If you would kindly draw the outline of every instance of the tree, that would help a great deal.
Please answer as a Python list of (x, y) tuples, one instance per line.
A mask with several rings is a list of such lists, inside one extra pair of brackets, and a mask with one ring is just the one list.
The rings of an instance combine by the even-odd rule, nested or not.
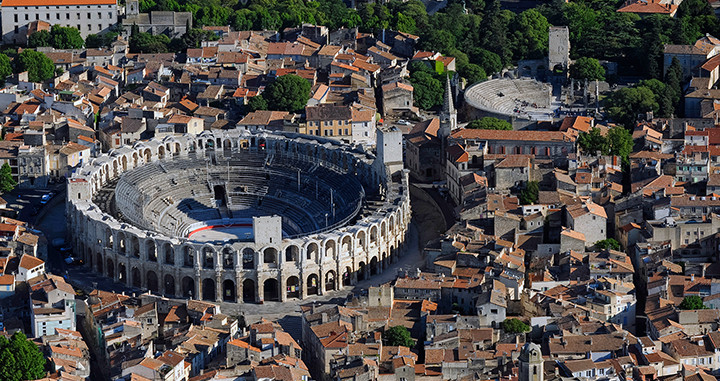
[(578, 143), (582, 151), (587, 154), (588, 153), (594, 155), (598, 153), (604, 154), (608, 153), (609, 149), (607, 140), (601, 133), (600, 128), (594, 127), (587, 133), (581, 133), (578, 137)]
[(529, 205), (533, 204), (538, 201), (539, 195), (539, 183), (536, 181), (531, 181), (526, 184), (526, 188), (522, 190), (520, 194), (520, 200), (523, 205)]
[(115, 41), (118, 35), (118, 32), (108, 32), (100, 35), (96, 34), (90, 34), (86, 37), (85, 42), (85, 48), (98, 48), (107, 47), (111, 45), (111, 43)]
[(470, 61), (477, 64), (483, 68), (486, 73), (493, 74), (501, 71), (503, 67), (502, 61), (499, 55), (482, 48), (475, 48), (470, 51)]
[(43, 82), (53, 77), (54, 73), (54, 65), (51, 59), (47, 57), (44, 53), (29, 49), (25, 49), (18, 55), (17, 64), (17, 71), (20, 72), (27, 71), (30, 82)]
[(470, 63), (458, 69), (461, 76), (467, 79), (469, 85), (478, 82), (486, 81), (488, 77), (484, 69), (480, 66), (475, 64)]
[(605, 80), (605, 69), (596, 58), (582, 57), (573, 62), (570, 67), (570, 77), (580, 80)]
[(51, 37), (50, 33), (46, 30), (43, 30), (32, 33), (28, 38), (28, 46), (33, 48), (40, 47), (44, 47), (51, 46)]
[(614, 127), (609, 130), (607, 134), (608, 148), (609, 154), (622, 157), (623, 159), (627, 159), (629, 154), (633, 152), (633, 143), (632, 136), (627, 129), (620, 127)]
[(18, 183), (12, 178), (11, 168), (7, 162), (0, 167), (0, 190), (4, 193), (11, 192)]
[(73, 27), (65, 27), (56, 24), (51, 27), (50, 35), (52, 47), (58, 49), (78, 49), (83, 48), (84, 42), (78, 29)]
[(612, 238), (608, 238), (603, 240), (595, 242), (595, 247), (599, 249), (600, 250), (604, 250), (608, 249), (613, 250), (620, 250), (620, 245), (618, 241)]
[(502, 326), (503, 330), (507, 333), (516, 333), (514, 334), (520, 333), (529, 332), (531, 327), (520, 320), (516, 318), (508, 318), (503, 321)]
[(691, 295), (686, 297), (685, 297), (678, 307), (679, 309), (686, 310), (692, 310), (707, 309), (708, 307), (704, 305), (701, 297), (696, 295)]
[(410, 80), (414, 89), (413, 93), (415, 106), (425, 110), (442, 105), (444, 92), (444, 89), (441, 82), (431, 74), (423, 71), (416, 71), (411, 75)]
[(311, 84), (305, 79), (293, 74), (288, 74), (278, 78), (268, 86), (263, 93), (263, 97), (266, 101), (270, 109), (279, 111), (300, 112), (304, 109), (310, 96)]
[(8, 56), (4, 54), (0, 53), (0, 84), (4, 84), (5, 80), (8, 76), (12, 75), (12, 68), (10, 60)]
[(46, 361), (36, 344), (28, 340), (22, 332), (18, 331), (11, 337), (10, 341), (4, 338), (0, 342), (0, 379), (7, 381), (35, 380), (41, 378), (45, 375), (45, 369)]
[(475, 129), (498, 130), (513, 130), (512, 126), (509, 122), (493, 117), (482, 117), (484, 118), (474, 120), (470, 122), (467, 126), (467, 128)]
[(167, 46), (170, 42), (170, 38), (165, 35), (154, 35), (144, 32), (138, 32), (136, 33), (132, 33), (129, 40), (129, 48), (131, 53), (165, 53), (169, 50)]
[(248, 111), (267, 110), (268, 110), (268, 104), (266, 100), (264, 98), (262, 94), (254, 96), (248, 99), (247, 103), (247, 107)]
[(388, 346), (398, 346), (413, 347), (415, 343), (410, 334), (409, 330), (404, 326), (394, 326), (385, 331), (385, 338)]
[(541, 14), (537, 9), (528, 9), (517, 16), (512, 24), (512, 28), (510, 40), (515, 59), (519, 59), (538, 58), (546, 56), (548, 48), (548, 43), (549, 37), (548, 32), (550, 25), (546, 17)]
[(659, 106), (652, 91), (648, 88), (643, 86), (637, 87), (629, 87), (623, 88), (613, 93), (607, 98), (606, 105), (606, 109), (611, 117), (617, 121), (623, 124), (628, 128), (633, 128), (638, 114), (650, 111), (657, 113), (659, 110)]
[(187, 48), (200, 48), (202, 41), (210, 41), (217, 40), (218, 36), (214, 32), (197, 28), (193, 28), (187, 32), (182, 36), (182, 39), (185, 44)]
[(673, 57), (671, 64), (668, 69), (665, 76), (666, 94), (673, 107), (674, 113), (679, 113), (684, 105), (682, 101), (682, 97), (683, 93), (682, 89), (683, 79), (683, 70), (677, 57)]

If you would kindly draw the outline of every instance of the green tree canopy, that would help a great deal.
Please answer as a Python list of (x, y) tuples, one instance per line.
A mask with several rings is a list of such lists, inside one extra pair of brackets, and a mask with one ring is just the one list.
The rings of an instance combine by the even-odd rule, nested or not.
[(8, 56), (4, 54), (0, 53), (0, 84), (4, 84), (5, 80), (8, 76), (12, 75), (12, 68), (10, 60)]
[(46, 361), (36, 344), (30, 341), (20, 330), (13, 335), (9, 341), (3, 338), (0, 342), (0, 379), (7, 381), (12, 381), (35, 380), (41, 378), (45, 375), (45, 369)]
[(515, 333), (513, 334), (520, 333), (529, 332), (531, 327), (520, 320), (516, 318), (508, 318), (503, 321), (502, 326), (503, 330), (507, 333)]
[(612, 128), (608, 131), (607, 136), (609, 154), (622, 157), (623, 159), (627, 159), (629, 154), (633, 152), (633, 143), (632, 136), (628, 130), (618, 126), (619, 127)]
[(167, 36), (162, 34), (158, 35), (154, 35), (144, 32), (138, 32), (131, 35), (129, 41), (129, 48), (131, 53), (164, 53), (168, 52), (168, 45), (171, 39)]
[(539, 185), (538, 181), (531, 181), (526, 184), (526, 188), (522, 190), (520, 194), (520, 200), (521, 204), (525, 205), (529, 205), (533, 204), (537, 202), (539, 197)]
[(415, 106), (425, 110), (442, 105), (443, 101), (444, 89), (439, 79), (425, 71), (417, 71), (411, 74), (410, 80), (414, 89), (413, 93)]
[(474, 120), (467, 124), (467, 128), (476, 129), (499, 130), (511, 130), (513, 129), (512, 125), (508, 122), (504, 120), (493, 117), (482, 117), (484, 118)]
[(83, 48), (84, 42), (78, 29), (73, 27), (66, 27), (56, 24), (51, 27), (50, 35), (52, 46), (57, 49), (78, 49)]
[(472, 48), (469, 54), (471, 62), (476, 63), (484, 69), (486, 73), (491, 74), (497, 73), (501, 71), (503, 67), (502, 61), (499, 55), (482, 48)]
[(529, 9), (519, 14), (511, 25), (511, 42), (514, 53), (514, 59), (519, 59), (540, 58), (546, 56), (548, 48), (548, 44), (549, 36), (548, 32), (550, 25), (546, 17), (540, 13), (537, 9)]
[(40, 47), (47, 47), (52, 45), (50, 32), (46, 30), (41, 30), (31, 34), (28, 38), (28, 46), (33, 48)]
[(692, 310), (707, 309), (708, 307), (704, 305), (701, 297), (696, 295), (691, 295), (685, 297), (677, 308), (684, 310)]
[(7, 162), (0, 167), (0, 190), (4, 193), (10, 192), (14, 189), (17, 184), (17, 182), (13, 179), (12, 175), (11, 168)]
[(605, 80), (605, 69), (596, 58), (582, 57), (571, 64), (570, 69), (570, 77), (580, 80)]
[(595, 246), (600, 250), (604, 250), (608, 249), (615, 250), (620, 250), (620, 245), (618, 241), (612, 238), (607, 238), (607, 239), (595, 242)]
[(615, 120), (623, 124), (628, 128), (633, 128), (638, 114), (650, 111), (657, 113), (659, 110), (659, 105), (655, 98), (655, 96), (649, 88), (642, 86), (637, 87), (629, 87), (623, 88), (611, 94), (606, 101), (606, 109), (609, 115)]
[(459, 69), (459, 74), (463, 77), (467, 79), (468, 84), (473, 84), (477, 82), (481, 82), (487, 80), (488, 77), (484, 69), (480, 66), (475, 64), (470, 63)]
[(254, 96), (248, 99), (246, 107), (247, 107), (248, 111), (267, 110), (268, 110), (268, 104), (266, 100), (264, 98), (262, 94)]
[(598, 153), (603, 154), (608, 154), (609, 150), (608, 143), (606, 137), (602, 135), (601, 131), (598, 127), (594, 127), (587, 133), (581, 133), (578, 137), (578, 143), (582, 151), (587, 154), (592, 154), (594, 155)]
[(278, 78), (268, 86), (262, 94), (267, 103), (268, 107), (273, 110), (295, 112), (301, 112), (305, 107), (310, 96), (311, 84), (305, 79), (293, 74), (288, 74)]
[(27, 71), (30, 82), (43, 82), (53, 77), (55, 68), (52, 60), (43, 53), (29, 49), (25, 49), (18, 55), (16, 71), (20, 72)]
[(85, 48), (98, 48), (109, 47), (116, 39), (119, 33), (115, 32), (108, 32), (103, 34), (90, 34), (86, 37), (85, 42)]
[(385, 338), (387, 345), (394, 346), (400, 346), (413, 347), (415, 343), (410, 334), (409, 330), (404, 326), (394, 326), (385, 331)]

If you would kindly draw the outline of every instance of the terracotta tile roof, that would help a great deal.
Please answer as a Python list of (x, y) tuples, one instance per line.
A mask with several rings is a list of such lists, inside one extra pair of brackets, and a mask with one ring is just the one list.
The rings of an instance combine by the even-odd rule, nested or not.
[(19, 265), (20, 268), (29, 269), (27, 270), (33, 269), (39, 266), (44, 264), (44, 261), (31, 255), (25, 254), (24, 254), (21, 259)]
[(617, 12), (635, 13), (652, 14), (661, 14), (674, 15), (677, 10), (678, 6), (674, 4), (661, 4), (659, 0), (641, 0), (636, 2), (626, 5), (617, 10)]
[(571, 238), (583, 241), (587, 240), (586, 239), (585, 235), (583, 233), (569, 229), (564, 228), (561, 234)]
[(508, 155), (499, 163), (495, 165), (495, 168), (526, 168), (530, 167), (530, 158), (526, 155)]
[(528, 131), (512, 130), (508, 131), (475, 129), (468, 129), (465, 128), (456, 130), (452, 134), (452, 138), (487, 140), (508, 140), (531, 141), (556, 141), (571, 142), (575, 140), (563, 132), (553, 131)]

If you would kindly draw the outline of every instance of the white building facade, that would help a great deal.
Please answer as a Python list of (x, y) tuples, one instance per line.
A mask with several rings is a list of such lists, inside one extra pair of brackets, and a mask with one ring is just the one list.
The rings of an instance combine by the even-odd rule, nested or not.
[(2, 11), (2, 31), (4, 43), (17, 43), (26, 39), (28, 24), (34, 21), (44, 21), (53, 25), (57, 24), (68, 27), (76, 27), (80, 32), (81, 36), (85, 38), (90, 34), (98, 34), (104, 32), (117, 23), (118, 9), (116, 0), (51, 0), (47, 1), (33, 0), (6, 0), (1, 3)]

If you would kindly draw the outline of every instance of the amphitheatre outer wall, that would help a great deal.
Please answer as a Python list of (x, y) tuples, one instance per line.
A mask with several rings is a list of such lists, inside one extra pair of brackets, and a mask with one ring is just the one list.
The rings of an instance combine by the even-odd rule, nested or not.
[[(88, 268), (117, 282), (166, 296), (232, 302), (283, 301), (294, 298), (298, 299), (354, 285), (358, 281), (379, 273), (396, 260), (405, 247), (405, 240), (411, 215), (407, 170), (391, 172), (391, 161), (328, 139), (304, 135), (231, 130), (227, 131), (206, 131), (198, 135), (169, 136), (163, 139), (138, 142), (131, 147), (122, 147), (90, 160), (68, 180), (67, 205), (68, 229), (75, 252), (83, 258)], [(309, 161), (354, 174), (368, 193), (376, 193), (381, 201), (373, 210), (344, 225), (298, 237), (279, 239), (270, 244), (266, 234), (256, 234), (253, 242), (231, 241), (220, 244), (197, 242), (185, 237), (169, 236), (119, 220), (93, 202), (93, 195), (126, 172), (150, 163), (172, 159), (229, 155), (237, 150), (264, 151), (275, 157)]]

